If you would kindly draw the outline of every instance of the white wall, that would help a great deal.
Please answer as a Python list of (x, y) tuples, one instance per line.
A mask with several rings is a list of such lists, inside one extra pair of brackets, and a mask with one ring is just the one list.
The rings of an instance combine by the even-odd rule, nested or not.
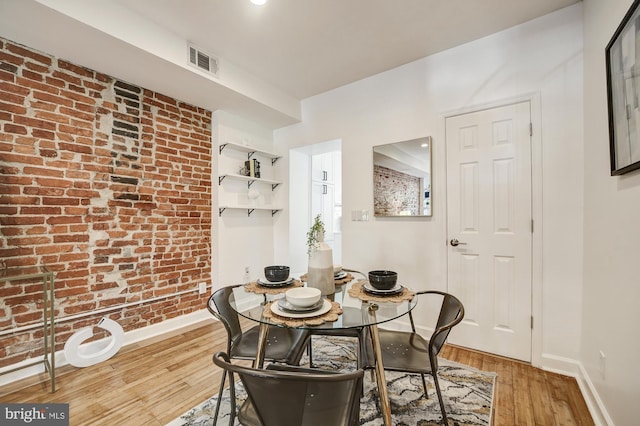
[[(245, 266), (250, 268), (249, 279), (261, 278), (264, 266), (277, 263), (274, 258), (274, 238), (273, 225), (281, 220), (282, 211), (272, 216), (269, 210), (255, 210), (249, 217), (246, 210), (238, 210), (226, 209), (220, 217), (217, 210), (220, 204), (265, 206), (270, 205), (282, 206), (286, 185), (279, 185), (273, 192), (267, 184), (256, 182), (251, 186), (262, 194), (254, 201), (249, 200), (246, 196), (248, 190), (246, 182), (236, 182), (226, 179), (218, 186), (218, 175), (228, 173), (238, 174), (237, 165), (246, 160), (246, 153), (236, 152), (230, 148), (225, 148), (222, 155), (215, 155), (212, 171), (212, 178), (214, 187), (213, 216), (218, 218), (217, 223), (212, 229), (213, 255), (212, 259), (214, 288), (238, 284), (246, 281)], [(282, 154), (273, 148), (272, 131), (246, 119), (221, 111), (217, 111), (213, 113), (212, 132), (214, 148), (228, 142), (251, 146), (268, 152)], [(277, 181), (283, 181), (284, 163), (282, 159), (277, 161), (273, 167), (268, 160), (261, 159), (261, 177)]]
[[(577, 360), (580, 354), (582, 259), (583, 154), (582, 135), (582, 5), (578, 4), (505, 31), (426, 58), (303, 101), (302, 123), (277, 130), (274, 135), (275, 145), (284, 150), (331, 139), (342, 139), (343, 156), (343, 265), (365, 271), (381, 268), (395, 269), (405, 282), (415, 288), (446, 288), (447, 246), (445, 180), (444, 114), (450, 111), (533, 93), (539, 94), (542, 137), (542, 223), (535, 226), (543, 232), (542, 285), (542, 339), (533, 358), (545, 362), (547, 358)], [(351, 211), (365, 209), (373, 213), (372, 190), (372, 146), (433, 135), (433, 218), (372, 218), (367, 222), (351, 222)], [(297, 214), (295, 200), (290, 200), (287, 214)], [(277, 230), (278, 238), (288, 238), (286, 226)]]
[[(640, 321), (638, 317), (640, 298), (640, 269), (638, 265), (640, 255), (640, 170), (618, 177), (610, 177), (605, 65), (605, 48), (633, 0), (584, 0), (585, 87), (585, 165), (584, 275), (581, 359), (594, 387), (606, 407), (611, 420), (617, 425), (638, 424), (637, 405), (640, 400), (640, 364), (637, 359), (640, 352)], [(606, 366), (603, 378), (599, 366), (599, 351), (603, 351), (606, 357)]]

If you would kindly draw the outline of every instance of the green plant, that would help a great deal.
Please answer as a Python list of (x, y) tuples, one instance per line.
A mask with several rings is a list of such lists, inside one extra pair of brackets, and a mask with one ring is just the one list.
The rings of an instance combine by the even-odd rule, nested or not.
[(310, 229), (306, 234), (307, 238), (307, 244), (308, 248), (307, 253), (310, 254), (312, 250), (318, 247), (319, 240), (319, 236), (324, 234), (325, 230), (324, 224), (321, 219), (321, 216), (318, 214), (315, 218), (313, 224)]

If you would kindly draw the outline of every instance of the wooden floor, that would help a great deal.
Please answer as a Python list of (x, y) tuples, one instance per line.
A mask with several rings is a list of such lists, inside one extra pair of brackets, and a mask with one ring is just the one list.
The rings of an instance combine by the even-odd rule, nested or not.
[[(212, 354), (225, 348), (226, 335), (222, 326), (212, 321), (189, 330), (122, 349), (115, 357), (98, 365), (81, 369), (65, 366), (57, 370), (57, 392), (50, 394), (47, 380), (37, 384), (17, 383), (0, 388), (0, 403), (38, 403), (53, 402), (70, 403), (70, 425), (164, 425), (217, 392), (220, 376), (212, 361)], [(498, 372), (493, 419), (494, 425), (544, 425), (593, 425), (592, 420), (575, 379), (539, 370), (524, 363), (447, 345), (440, 354), (445, 358), (483, 370)]]

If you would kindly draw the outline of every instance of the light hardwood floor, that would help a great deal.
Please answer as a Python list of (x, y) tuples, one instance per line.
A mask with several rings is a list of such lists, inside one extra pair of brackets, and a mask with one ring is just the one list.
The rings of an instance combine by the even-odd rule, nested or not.
[[(124, 348), (113, 358), (98, 365), (81, 369), (65, 366), (57, 370), (57, 392), (49, 393), (48, 381), (32, 384), (25, 382), (0, 387), (0, 402), (7, 403), (31, 402), (36, 403), (55, 402), (70, 403), (70, 425), (163, 425), (215, 394), (219, 386), (220, 372), (212, 363), (212, 356), (216, 351), (225, 349), (226, 336), (222, 325), (211, 321), (168, 337), (158, 338)], [(445, 358), (483, 370), (494, 371), (498, 374), (494, 407), (494, 425), (544, 425), (593, 425), (592, 420), (575, 379), (539, 370), (521, 362), (447, 345), (440, 354)]]

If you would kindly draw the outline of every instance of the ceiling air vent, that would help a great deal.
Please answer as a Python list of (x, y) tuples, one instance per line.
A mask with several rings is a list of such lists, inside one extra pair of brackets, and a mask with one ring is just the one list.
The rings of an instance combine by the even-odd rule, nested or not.
[(219, 62), (217, 58), (204, 52), (200, 49), (192, 45), (189, 45), (189, 63), (194, 66), (202, 70), (215, 76), (218, 76), (219, 66)]

